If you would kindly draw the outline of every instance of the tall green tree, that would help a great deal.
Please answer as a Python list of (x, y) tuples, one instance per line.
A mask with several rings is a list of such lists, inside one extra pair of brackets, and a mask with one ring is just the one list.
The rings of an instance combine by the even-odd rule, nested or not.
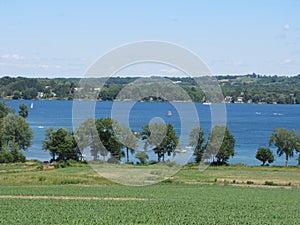
[(28, 123), (26, 122), (24, 118), (16, 114), (9, 114), (1, 120), (1, 125), (0, 130), (1, 138), (0, 136), (1, 142), (1, 151), (7, 152), (13, 156), (13, 161), (15, 162), (19, 160), (20, 158), (24, 159), (26, 158), (22, 157), (23, 154), (19, 151), (24, 150), (26, 150), (31, 146), (33, 137), (33, 132), (30, 127)]
[(19, 115), (24, 118), (26, 119), (28, 116), (28, 111), (29, 113), (28, 107), (24, 104), (19, 104)]
[(126, 159), (128, 163), (129, 161), (129, 150), (133, 155), (137, 147), (138, 138), (135, 136), (134, 131), (133, 131), (129, 129), (131, 128), (120, 125), (117, 123), (114, 124), (114, 129), (116, 136), (118, 140), (123, 146), (126, 150)]
[(205, 145), (204, 144), (205, 139), (204, 136), (204, 132), (201, 127), (195, 127), (191, 132), (189, 136), (190, 140), (189, 144), (194, 147), (194, 151), (195, 161), (198, 163), (200, 163), (202, 159)]
[(277, 148), (277, 152), (278, 156), (286, 155), (285, 156), (285, 165), (288, 166), (288, 164), (289, 158), (294, 156), (294, 150), (299, 151), (300, 149), (300, 135), (295, 132), (297, 131), (293, 129), (289, 131), (284, 128), (277, 128), (273, 130), (275, 132), (271, 134), (269, 138), (269, 146), (275, 145)]
[(90, 146), (91, 154), (95, 160), (99, 160), (99, 156), (101, 156), (105, 162), (108, 155), (113, 160), (109, 160), (111, 161), (119, 160), (124, 156), (124, 152), (122, 151), (123, 145), (118, 139), (115, 131), (115, 127), (120, 127), (119, 123), (111, 118), (101, 118), (96, 120), (91, 118), (83, 122), (79, 128), (75, 132), (76, 141), (80, 145), (81, 150)]
[(96, 128), (101, 142), (106, 151), (110, 152), (110, 157), (119, 160), (124, 156), (124, 152), (122, 151), (123, 145), (119, 142), (115, 132), (114, 130), (114, 126), (119, 126), (117, 121), (116, 121), (111, 118), (101, 118), (96, 120)]
[(4, 118), (6, 116), (10, 113), (13, 113), (14, 111), (11, 107), (4, 102), (0, 102), (0, 119)]
[(51, 151), (50, 152), (51, 157), (52, 155), (52, 160), (63, 160), (65, 161), (71, 159), (76, 160), (78, 161), (81, 155), (81, 153), (74, 138), (73, 133), (64, 128), (61, 128), (57, 130), (50, 128), (46, 130), (45, 139), (43, 142), (43, 149)]
[(157, 154), (158, 160), (158, 162), (162, 161), (164, 162), (166, 153), (169, 157), (173, 152), (174, 155), (175, 150), (178, 145), (179, 141), (178, 142), (178, 137), (172, 125), (171, 124), (151, 123), (153, 124), (148, 124), (144, 126), (143, 125), (143, 130), (141, 134), (142, 138), (145, 142), (146, 146), (151, 146), (153, 151)]
[(256, 154), (256, 159), (257, 159), (262, 162), (262, 166), (264, 166), (267, 161), (270, 165), (270, 163), (274, 162), (274, 156), (272, 152), (269, 148), (265, 148), (262, 147), (258, 148), (258, 150)]
[(206, 154), (213, 156), (213, 158), (216, 158), (216, 162), (214, 162), (215, 164), (220, 165), (227, 164), (229, 159), (234, 156), (235, 152), (234, 150), (235, 142), (235, 138), (231, 133), (227, 127), (223, 125), (220, 125), (213, 127), (209, 135), (205, 153)]
[(98, 132), (95, 125), (96, 120), (91, 118), (86, 120), (75, 130), (75, 138), (78, 145), (82, 152), (85, 148), (89, 147), (90, 149), (91, 154), (94, 160), (98, 160), (99, 158), (99, 153), (104, 159), (104, 161), (108, 153), (104, 146), (102, 144), (99, 138)]

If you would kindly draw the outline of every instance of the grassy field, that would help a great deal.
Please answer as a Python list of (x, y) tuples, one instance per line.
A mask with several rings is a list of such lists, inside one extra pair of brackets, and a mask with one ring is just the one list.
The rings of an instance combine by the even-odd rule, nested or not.
[[(141, 187), (135, 187), (118, 185), (99, 176), (87, 165), (82, 164), (60, 169), (46, 168), (41, 171), (38, 163), (31, 162), (24, 164), (0, 165), (0, 224), (299, 224), (300, 218), (299, 204), (300, 200), (299, 176), (300, 168), (268, 167), (246, 167), (238, 166), (210, 167), (204, 171), (200, 171), (195, 167), (184, 168), (170, 179), (162, 183)], [(288, 189), (277, 186), (266, 186), (264, 181), (272, 181), (274, 185), (287, 185)], [(249, 186), (231, 186), (235, 183), (243, 185), (255, 183)], [(255, 184), (259, 184), (262, 188), (258, 188)]]
[[(204, 183), (227, 184), (251, 184), (264, 185), (266, 182), (275, 185), (300, 187), (300, 167), (267, 167), (255, 166), (251, 167), (243, 166), (220, 166), (208, 167), (206, 170), (202, 171), (196, 166), (186, 166), (170, 178), (167, 182), (178, 183)], [(114, 183), (98, 175), (89, 165), (83, 164), (74, 164), (73, 166), (65, 168), (55, 169), (51, 167), (40, 170), (38, 162), (28, 162), (23, 164), (0, 164), (0, 185), (11, 185), (15, 186), (20, 185), (55, 185), (72, 184), (95, 185), (111, 185)]]
[(208, 167), (205, 171), (201, 171), (197, 170), (198, 167), (194, 166), (192, 167), (187, 167), (181, 170), (173, 177), (172, 181), (185, 182), (211, 182), (231, 184), (252, 184), (263, 185), (266, 183), (273, 183), (273, 185), (293, 186), (300, 187), (300, 167), (272, 167), (250, 166), (252, 167), (244, 166), (220, 166)]

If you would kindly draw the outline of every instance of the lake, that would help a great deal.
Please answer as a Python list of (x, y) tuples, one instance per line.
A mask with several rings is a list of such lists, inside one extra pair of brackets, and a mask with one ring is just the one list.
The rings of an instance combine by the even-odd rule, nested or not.
[[(269, 136), (275, 128), (296, 129), (299, 133), (300, 127), (300, 105), (268, 105), (246, 104), (226, 104), (227, 121), (227, 125), (229, 129), (236, 138), (235, 155), (230, 161), (230, 163), (241, 163), (249, 165), (260, 165), (260, 161), (255, 159), (255, 155), (258, 147), (267, 147)], [(182, 103), (154, 102), (139, 102), (135, 103), (125, 102), (97, 102), (95, 109), (95, 118), (105, 117), (122, 118), (127, 118), (130, 128), (136, 131), (141, 131), (141, 127), (153, 120), (162, 120), (173, 125), (178, 135), (185, 136), (180, 140), (183, 148), (188, 146), (188, 135), (184, 135), (183, 123), (194, 127), (198, 124), (203, 128), (207, 136), (211, 127), (211, 117), (210, 106), (199, 103)], [(42, 142), (45, 137), (45, 129), (52, 127), (57, 128), (64, 127), (69, 129), (73, 129), (72, 120), (72, 101), (55, 101), (41, 100), (37, 101), (17, 100), (3, 100), (17, 111), (19, 103), (24, 103), (30, 108), (32, 102), (34, 107), (30, 110), (27, 120), (34, 132), (34, 137), (32, 146), (25, 152), (27, 159), (37, 159), (42, 161), (49, 160), (50, 156), (48, 152), (42, 150)], [(199, 123), (193, 114), (189, 115), (189, 105), (195, 105), (196, 112), (198, 115)], [(284, 156), (280, 157), (276, 156), (273, 165), (284, 165)], [(289, 161), (292, 166), (297, 164), (296, 156)], [(168, 116), (168, 111), (172, 111), (172, 116)], [(277, 149), (271, 148), (275, 156), (276, 150)], [(83, 109), (82, 115), (86, 115)], [(112, 106), (116, 107), (112, 111)], [(153, 155), (152, 157), (157, 158)]]

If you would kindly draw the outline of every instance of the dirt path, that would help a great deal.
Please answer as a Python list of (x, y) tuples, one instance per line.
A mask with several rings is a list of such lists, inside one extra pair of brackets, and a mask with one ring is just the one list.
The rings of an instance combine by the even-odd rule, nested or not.
[(0, 195), (0, 199), (50, 199), (69, 200), (89, 200), (108, 201), (143, 201), (148, 200), (150, 199), (142, 198), (123, 198), (105, 197), (91, 197), (73, 196), (33, 196), (15, 195)]

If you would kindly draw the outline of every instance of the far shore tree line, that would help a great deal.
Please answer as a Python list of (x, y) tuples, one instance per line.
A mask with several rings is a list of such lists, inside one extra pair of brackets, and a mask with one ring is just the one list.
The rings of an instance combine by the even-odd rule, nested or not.
[[(0, 78), (0, 98), (13, 99), (25, 99), (29, 100), (36, 99), (46, 99), (69, 100), (76, 98), (76, 94), (80, 93), (80, 91), (87, 92), (91, 91), (96, 93), (95, 97), (99, 100), (104, 101), (111, 101), (116, 99), (117, 96), (119, 100), (130, 100), (132, 93), (130, 89), (123, 87), (128, 87), (140, 77), (122, 77), (100, 78), (86, 83), (84, 87), (81, 84), (81, 78), (55, 78), (51, 79), (45, 78), (37, 78), (13, 77), (5, 76)], [(233, 76), (234, 75), (220, 76), (216, 76), (223, 93), (225, 102), (272, 104), (300, 104), (300, 75), (291, 77), (285, 76), (270, 76), (260, 75), (253, 73), (253, 74)], [(170, 81), (171, 85), (177, 85), (185, 91), (178, 92), (178, 88), (170, 88), (166, 86), (164, 90), (168, 89), (169, 97), (168, 101), (179, 101), (186, 98), (186, 93), (193, 102), (202, 102), (209, 101), (203, 92), (198, 86), (194, 78), (190, 77), (165, 77)], [(144, 82), (134, 84), (135, 93), (139, 93), (143, 96), (147, 96), (147, 89)], [(144, 101), (165, 101), (164, 93), (160, 93), (160, 97), (154, 96), (142, 100)]]
[[(49, 151), (51, 157), (51, 161), (83, 160), (82, 150), (87, 148), (94, 160), (101, 160), (113, 163), (119, 163), (123, 157), (127, 163), (133, 163), (133, 158), (130, 159), (130, 155), (137, 159), (139, 164), (164, 162), (168, 159), (176, 154), (180, 154), (180, 144), (176, 133), (172, 124), (153, 123), (144, 125), (139, 133), (133, 131), (128, 127), (123, 126), (117, 121), (111, 118), (101, 118), (99, 119), (88, 119), (81, 124), (74, 132), (63, 128), (56, 129), (52, 128), (47, 129), (43, 143), (43, 149)], [(28, 113), (28, 109), (26, 105), (20, 103), (18, 114), (5, 103), (0, 102), (0, 163), (24, 162), (26, 159), (22, 152), (26, 150), (31, 146), (33, 137), (33, 132), (26, 120)], [(200, 127), (195, 127), (190, 133), (190, 139), (189, 143), (194, 149), (194, 161), (197, 163), (211, 163), (214, 165), (221, 165), (228, 164), (230, 158), (234, 156), (235, 152), (234, 148), (236, 140), (227, 127), (218, 125), (212, 128), (206, 141), (204, 135), (204, 130)], [(276, 128), (269, 138), (269, 147), (275, 146), (277, 155), (285, 157), (285, 165), (288, 166), (289, 159), (298, 153), (298, 163), (300, 166), (300, 135), (293, 129), (289, 131), (284, 128)], [(274, 156), (270, 148), (262, 147), (257, 149), (256, 158), (262, 162), (262, 165), (270, 164), (274, 162)], [(157, 157), (157, 161), (149, 161), (149, 156), (146, 150), (152, 150)], [(138, 141), (142, 141), (143, 145), (143, 150), (138, 150)]]

